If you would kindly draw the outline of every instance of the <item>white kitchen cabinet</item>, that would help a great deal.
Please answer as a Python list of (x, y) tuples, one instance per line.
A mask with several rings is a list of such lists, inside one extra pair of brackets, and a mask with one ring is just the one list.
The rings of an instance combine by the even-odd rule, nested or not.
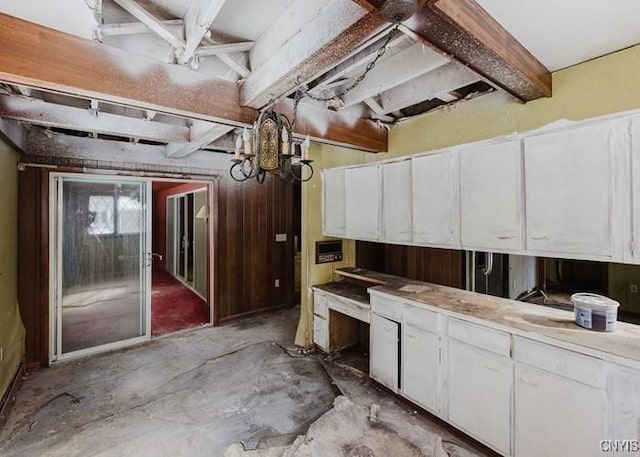
[(402, 327), (402, 354), (403, 358), (401, 384), (402, 394), (419, 405), (436, 414), (440, 413), (439, 401), (440, 385), (440, 336), (407, 324)]
[(352, 239), (377, 241), (380, 237), (380, 187), (379, 168), (378, 164), (364, 166), (345, 169), (346, 216), (346, 237)]
[(564, 456), (594, 457), (603, 455), (600, 448), (600, 440), (608, 438), (605, 427), (606, 407), (605, 393), (598, 389), (523, 363), (516, 363), (515, 372), (514, 456), (519, 457)]
[(413, 202), (414, 242), (421, 244), (438, 247), (449, 247), (460, 248), (460, 192), (458, 152), (454, 150), (445, 150), (437, 153), (415, 157), (413, 161)]
[(314, 331), (313, 340), (315, 345), (319, 347), (322, 351), (327, 352), (329, 344), (328, 337), (329, 333), (328, 326), (328, 320), (324, 318), (314, 314)]
[(411, 160), (402, 160), (404, 161), (385, 163), (381, 165), (382, 178), (382, 205), (383, 227), (383, 241), (391, 243), (408, 242), (412, 241), (412, 196), (411, 173)]
[(399, 364), (400, 324), (376, 314), (372, 312), (370, 326), (370, 377), (390, 389), (394, 392), (398, 392), (399, 382)]
[(462, 247), (467, 250), (501, 252), (517, 252), (523, 250), (523, 215), (522, 156), (520, 140), (503, 141), (503, 142), (470, 146), (460, 149), (461, 210), (461, 229)]
[(640, 118), (637, 117), (632, 120), (631, 137), (631, 183), (632, 187), (631, 196), (632, 220), (631, 222), (632, 232), (627, 244), (629, 246), (627, 258), (630, 263), (640, 263)]
[[(510, 455), (511, 443), (512, 360), (508, 358), (470, 345), (449, 337), (448, 356), (448, 419), (451, 423), (475, 438), (504, 455)], [(539, 455), (562, 455), (560, 454), (537, 454)]]
[(345, 188), (345, 169), (336, 168), (338, 169), (328, 169), (323, 171), (323, 230), (324, 234), (329, 236), (344, 237), (346, 234), (346, 211)]
[(534, 135), (525, 139), (525, 178), (527, 250), (531, 253), (550, 256), (599, 260), (611, 259), (615, 254), (614, 242), (617, 228), (616, 203), (614, 145), (616, 141), (624, 141), (624, 128), (619, 133), (614, 122), (602, 122), (575, 128), (570, 128), (555, 132)]
[[(616, 440), (636, 440), (640, 442), (640, 371), (626, 367), (622, 367), (614, 364), (609, 364), (607, 368), (608, 373), (606, 386), (609, 426), (607, 433), (607, 439)], [(609, 456), (629, 456), (629, 452), (619, 448), (619, 452), (612, 452), (605, 455)]]

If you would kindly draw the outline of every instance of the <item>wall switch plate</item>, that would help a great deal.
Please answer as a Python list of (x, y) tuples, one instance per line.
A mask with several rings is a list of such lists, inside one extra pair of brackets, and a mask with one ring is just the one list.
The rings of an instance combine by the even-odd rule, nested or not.
[(285, 233), (281, 233), (283, 234), (276, 234), (275, 239), (276, 237), (276, 242), (286, 242), (287, 240), (287, 234)]
[(631, 293), (638, 293), (638, 285), (634, 284), (631, 284), (629, 287)]
[(280, 283), (279, 279), (275, 279), (275, 286), (277, 289), (280, 285)]
[(4, 361), (4, 347), (2, 346), (0, 346), (0, 363), (3, 363)]

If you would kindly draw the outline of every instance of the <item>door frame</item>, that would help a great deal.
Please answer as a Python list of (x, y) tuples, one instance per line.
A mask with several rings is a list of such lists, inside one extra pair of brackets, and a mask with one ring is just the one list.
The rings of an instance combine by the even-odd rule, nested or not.
[(145, 275), (145, 291), (146, 335), (126, 340), (77, 351), (58, 357), (56, 351), (61, 325), (55, 307), (58, 290), (57, 283), (59, 263), (57, 259), (57, 248), (60, 236), (56, 215), (61, 208), (57, 208), (57, 198), (56, 177), (67, 177), (91, 180), (133, 181), (144, 182), (147, 195), (146, 221), (148, 232), (145, 242), (146, 253), (152, 252), (152, 181), (184, 183), (201, 183), (207, 190), (207, 200), (209, 208), (208, 234), (208, 302), (210, 310), (210, 321), (206, 326), (218, 326), (218, 272), (217, 257), (218, 245), (217, 241), (218, 227), (218, 196), (219, 176), (213, 175), (194, 179), (147, 175), (114, 174), (107, 171), (103, 174), (97, 169), (87, 173), (79, 171), (56, 171), (50, 170), (47, 177), (48, 185), (47, 213), (48, 217), (47, 235), (49, 260), (48, 265), (48, 308), (49, 318), (46, 325), (49, 365), (60, 363), (86, 356), (92, 355), (132, 346), (152, 339), (151, 332), (151, 273)]
[[(209, 213), (208, 220), (212, 220), (211, 202), (213, 197), (208, 193), (209, 184), (202, 182), (203, 186), (189, 191), (168, 195), (165, 204), (165, 212), (166, 216), (165, 225), (165, 237), (168, 237), (169, 199), (175, 199), (173, 211), (174, 225), (173, 260), (173, 267), (174, 273), (169, 272), (172, 276), (181, 282), (187, 288), (206, 301), (208, 301), (208, 297), (204, 297), (193, 287), (189, 284), (187, 280), (179, 275), (177, 268), (180, 259), (176, 255), (178, 251), (177, 248), (179, 241), (175, 236), (175, 231), (176, 223), (179, 218), (178, 213), (178, 207), (177, 203), (179, 198), (185, 197), (190, 194), (194, 195), (201, 192), (206, 192), (206, 195), (209, 208)], [(207, 242), (209, 251), (211, 248), (211, 232), (207, 232), (208, 238)], [(213, 289), (211, 284), (207, 284), (208, 296), (211, 297)], [(208, 264), (207, 268), (211, 273), (211, 259), (208, 259)], [(187, 271), (187, 259), (189, 258), (185, 255), (185, 271)], [(200, 183), (200, 181), (185, 181), (185, 183)], [(213, 313), (211, 313), (210, 323), (213, 323)], [(197, 211), (194, 205), (194, 219)], [(195, 220), (191, 220), (188, 224), (194, 224)], [(194, 276), (195, 274), (195, 257), (194, 259)], [(195, 225), (189, 227), (194, 230)], [(210, 230), (212, 224), (208, 224)], [(185, 219), (187, 218), (185, 213)]]

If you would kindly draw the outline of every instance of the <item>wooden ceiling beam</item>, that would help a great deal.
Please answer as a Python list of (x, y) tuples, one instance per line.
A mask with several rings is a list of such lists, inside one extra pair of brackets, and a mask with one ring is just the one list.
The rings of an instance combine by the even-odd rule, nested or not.
[(191, 141), (186, 144), (173, 144), (167, 145), (167, 149), (166, 153), (167, 157), (176, 158), (182, 158), (202, 149), (206, 146), (222, 137), (231, 131), (235, 129), (235, 127), (219, 124), (212, 125), (209, 123), (196, 122), (191, 128)]
[[(166, 64), (98, 43), (0, 13), (0, 81), (53, 92), (190, 118), (209, 121), (232, 126), (250, 126), (258, 115), (256, 110), (240, 106), (240, 91), (235, 83), (191, 70), (182, 66)], [(371, 122), (359, 118), (351, 119), (345, 115), (324, 110), (307, 113), (301, 109), (296, 130), (302, 136), (309, 134), (314, 141), (344, 146), (367, 151), (385, 151), (387, 147), (387, 132)], [(286, 101), (284, 105), (290, 109), (292, 102)]]
[(41, 126), (108, 135), (135, 138), (167, 143), (180, 142), (186, 143), (190, 141), (190, 131), (188, 127), (145, 120), (98, 111), (95, 107), (93, 112), (88, 109), (79, 108), (57, 104), (29, 98), (0, 95), (0, 117)]
[(179, 53), (178, 58), (179, 63), (186, 64), (194, 57), (194, 53), (196, 49), (200, 44), (209, 30), (213, 22), (226, 2), (226, 0), (192, 0), (184, 16), (185, 27), (186, 43), (184, 49)]
[[(551, 73), (503, 27), (474, 0), (421, 0), (415, 15), (403, 23), (404, 27), (420, 38), (456, 59), (499, 87), (525, 102), (552, 95)], [(352, 0), (371, 11), (377, 11), (385, 0)]]
[(185, 42), (180, 38), (175, 35), (166, 27), (162, 21), (158, 19), (152, 14), (146, 10), (134, 0), (112, 0), (117, 4), (137, 19), (139, 20), (152, 31), (169, 43), (179, 52), (182, 52), (185, 46)]
[[(148, 26), (141, 22), (135, 22), (131, 23), (120, 23), (104, 24), (100, 26), (102, 36), (115, 36), (139, 34), (154, 33)], [(179, 28), (181, 31), (185, 25), (182, 19), (176, 19), (174, 20), (168, 20), (160, 21), (163, 26), (171, 32), (173, 28)]]
[[(290, 24), (290, 32), (287, 40), (267, 59), (259, 58), (256, 52), (264, 47), (261, 43), (262, 37), (257, 41), (252, 56), (252, 72), (243, 83), (241, 94), (242, 105), (257, 108), (265, 106), (271, 98), (277, 98), (290, 93), (295, 89), (297, 79), (303, 83), (317, 77), (348, 57), (364, 42), (388, 26), (376, 13), (370, 13), (353, 3), (336, 0), (332, 0), (322, 9), (302, 28), (294, 24)], [(255, 60), (265, 61), (259, 68), (253, 65)], [(266, 32), (263, 37), (269, 36)]]

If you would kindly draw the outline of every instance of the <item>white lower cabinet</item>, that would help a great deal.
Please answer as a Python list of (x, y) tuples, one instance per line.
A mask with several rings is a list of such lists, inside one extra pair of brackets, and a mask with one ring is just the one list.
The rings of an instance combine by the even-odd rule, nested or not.
[(511, 447), (511, 419), (512, 361), (508, 358), (470, 345), (454, 339), (449, 339), (448, 356), (448, 421), (478, 440), (504, 455), (510, 455)]
[(400, 324), (376, 314), (372, 312), (370, 326), (370, 377), (390, 389), (394, 392), (398, 391), (399, 385), (400, 357), (399, 359), (400, 329)]
[(440, 336), (406, 324), (402, 328), (402, 359), (403, 357), (401, 384), (402, 394), (419, 405), (436, 414), (440, 413), (439, 401), (440, 393)]
[(602, 456), (600, 441), (607, 438), (605, 426), (606, 408), (606, 399), (605, 392), (595, 388), (523, 363), (516, 363), (515, 374), (515, 392), (514, 449), (516, 457), (569, 456), (591, 457)]
[(321, 350), (326, 352), (328, 349), (328, 324), (327, 319), (314, 314), (314, 333), (313, 337), (315, 345), (319, 347)]

